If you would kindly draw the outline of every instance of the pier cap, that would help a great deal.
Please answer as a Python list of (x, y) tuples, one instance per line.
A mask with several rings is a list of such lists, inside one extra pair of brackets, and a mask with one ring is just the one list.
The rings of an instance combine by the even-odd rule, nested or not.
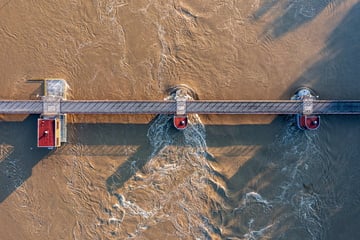
[(302, 114), (307, 115), (309, 115), (313, 113), (313, 101), (318, 98), (318, 97), (313, 90), (307, 87), (302, 87), (298, 89), (295, 94), (291, 99), (292, 100), (301, 100), (303, 101), (302, 108), (303, 106), (302, 113)]
[(186, 115), (186, 102), (189, 98), (189, 96), (184, 94), (185, 93), (181, 90), (177, 90), (176, 93), (175, 97), (176, 103), (176, 115)]
[(291, 100), (301, 100), (305, 98), (306, 96), (314, 99), (318, 99), (319, 97), (315, 92), (315, 91), (307, 87), (300, 87), (300, 88), (296, 90), (294, 95), (291, 98)]
[(43, 103), (43, 111), (42, 115), (47, 116), (55, 116), (60, 115), (61, 112), (60, 107), (61, 109), (60, 103), (62, 98), (58, 96), (44, 96), (42, 97)]
[(67, 82), (63, 79), (45, 79), (44, 82), (44, 95), (47, 96), (55, 96), (60, 97), (64, 99), (66, 98), (66, 94), (68, 87), (68, 86)]

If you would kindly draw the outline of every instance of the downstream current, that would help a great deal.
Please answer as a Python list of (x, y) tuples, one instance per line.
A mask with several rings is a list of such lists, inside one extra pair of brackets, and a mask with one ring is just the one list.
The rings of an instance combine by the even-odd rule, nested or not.
[[(156, 117), (146, 129), (147, 140), (136, 150), (126, 150), (131, 154), (125, 162), (106, 180), (108, 193), (101, 201), (87, 202), (95, 213), (90, 222), (78, 215), (78, 228), (74, 228), (74, 235), (79, 239), (84, 238), (105, 237), (111, 239), (250, 239), (331, 239), (331, 233), (337, 230), (331, 226), (340, 214), (349, 214), (359, 200), (356, 175), (360, 165), (355, 161), (358, 154), (353, 141), (359, 137), (356, 133), (352, 138), (347, 133), (358, 120), (354, 118), (332, 117), (323, 119), (321, 129), (317, 131), (303, 131), (298, 129), (292, 117), (280, 117), (268, 126), (204, 126), (199, 116), (191, 115), (188, 129), (176, 131), (172, 125), (172, 116), (162, 115)], [(81, 197), (89, 194), (86, 187), (89, 183), (80, 179), (90, 179), (94, 167), (85, 162), (74, 159), (78, 175), (67, 183), (74, 194), (73, 202), (82, 203)], [(345, 142), (335, 143), (331, 139), (334, 134), (338, 136), (347, 135)], [(341, 144), (342, 151), (334, 150), (331, 144)], [(257, 140), (259, 132), (267, 131), (262, 140)], [(90, 154), (91, 148), (81, 150), (83, 154)], [(217, 134), (223, 131), (231, 131), (224, 136)], [(339, 119), (346, 121), (347, 125), (338, 124)], [(108, 148), (108, 151), (126, 151)], [(349, 184), (350, 179), (355, 182)]]

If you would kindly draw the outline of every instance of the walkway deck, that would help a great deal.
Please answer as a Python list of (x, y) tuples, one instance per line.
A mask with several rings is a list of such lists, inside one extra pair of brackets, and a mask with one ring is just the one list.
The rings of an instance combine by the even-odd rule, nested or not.
[[(186, 113), (209, 114), (295, 114), (303, 112), (303, 101), (291, 100), (263, 101), (216, 101), (196, 100), (196, 101), (186, 101)], [(72, 101), (64, 100), (60, 102), (60, 113), (65, 114), (71, 113), (72, 114), (176, 114), (176, 101), (105, 101), (97, 100), (93, 101), (81, 100), (74, 100)], [(313, 100), (313, 114), (360, 114), (360, 100)], [(0, 100), (0, 114), (39, 114), (44, 113), (44, 101), (40, 100)]]

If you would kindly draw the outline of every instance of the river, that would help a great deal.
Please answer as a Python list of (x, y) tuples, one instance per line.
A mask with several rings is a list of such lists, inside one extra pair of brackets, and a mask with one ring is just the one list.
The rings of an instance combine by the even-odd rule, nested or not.
[[(172, 126), (170, 115), (99, 115), (93, 116), (69, 115), (68, 143), (53, 151), (36, 148), (36, 116), (2, 116), (0, 124), (0, 239), (246, 239), (250, 240), (279, 239), (359, 239), (360, 167), (360, 116), (321, 116), (321, 125), (318, 131), (302, 131), (297, 128), (293, 116), (191, 115), (189, 127), (183, 131), (177, 131)], [(0, 2), (0, 47), (1, 99), (36, 99), (41, 92), (39, 85), (26, 80), (49, 78), (63, 78), (70, 85), (69, 99), (120, 99), (157, 100), (169, 97), (168, 89), (179, 84), (186, 84), (194, 90), (200, 99), (268, 100), (289, 99), (300, 86), (307, 86), (315, 90), (321, 99), (360, 99), (360, 51), (360, 3), (356, 0), (317, 0), (192, 1), (184, 0), (160, 1), (150, 0), (36, 1), (10, 0)]]

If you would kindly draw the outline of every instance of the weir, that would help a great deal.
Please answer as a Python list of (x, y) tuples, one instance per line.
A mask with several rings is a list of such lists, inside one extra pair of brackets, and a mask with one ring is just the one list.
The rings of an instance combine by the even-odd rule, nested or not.
[[(168, 100), (67, 100), (66, 95), (68, 86), (65, 80), (61, 79), (46, 79), (42, 81), (44, 87), (43, 96), (38, 100), (0, 100), (0, 114), (40, 114), (44, 116), (55, 116), (67, 114), (172, 114), (176, 115), (197, 114), (302, 114), (306, 115), (341, 114), (360, 114), (360, 100), (318, 100), (314, 92), (306, 87), (300, 88), (290, 100), (199, 100), (194, 90), (185, 85), (179, 85), (172, 88), (169, 94), (174, 95), (174, 99)], [(39, 80), (32, 80), (31, 82), (39, 82)]]
[(65, 80), (61, 79), (47, 79), (43, 80), (44, 92), (40, 100), (0, 100), (0, 114), (39, 114), (38, 125), (38, 147), (45, 147), (52, 148), (61, 146), (61, 143), (67, 141), (67, 114), (166, 114), (173, 115), (173, 123), (175, 128), (179, 130), (185, 130), (188, 124), (188, 114), (278, 114), (282, 115), (287, 114), (295, 115), (298, 127), (304, 130), (316, 130), (320, 125), (320, 115), (331, 114), (360, 114), (360, 100), (318, 100), (316, 95), (310, 88), (300, 88), (290, 100), (198, 100), (196, 93), (188, 87), (183, 84), (173, 88), (171, 95), (174, 98), (170, 100), (97, 100), (66, 100), (67, 85)]
[[(46, 98), (43, 100), (0, 100), (0, 114), (41, 114), (53, 111), (62, 114), (176, 114), (178, 110), (176, 100), (152, 101), (133, 101), (93, 100), (60, 100), (54, 97), (54, 102), (50, 99)], [(263, 100), (259, 101), (227, 100), (184, 100), (186, 108), (185, 110), (186, 114), (302, 114), (310, 111), (308, 100)], [(360, 100), (313, 100), (311, 103), (311, 113), (323, 115), (328, 114), (360, 114)]]

